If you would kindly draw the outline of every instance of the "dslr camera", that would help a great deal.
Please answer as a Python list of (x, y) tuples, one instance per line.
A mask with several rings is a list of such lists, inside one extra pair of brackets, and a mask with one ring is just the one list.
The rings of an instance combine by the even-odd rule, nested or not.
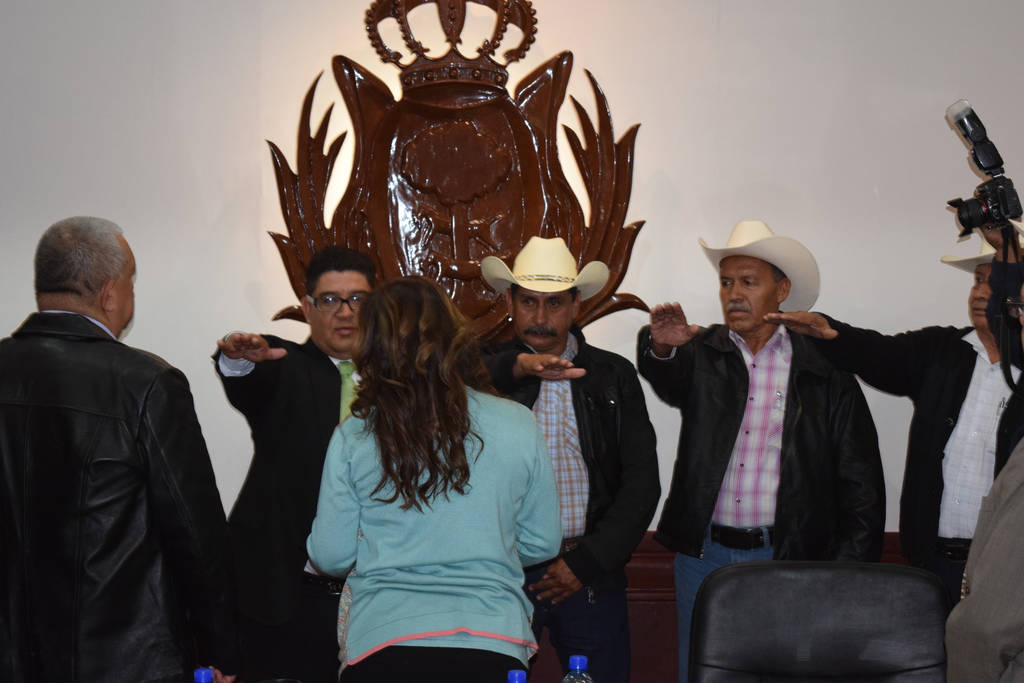
[(970, 150), (970, 157), (975, 167), (990, 179), (977, 186), (971, 199), (957, 198), (946, 202), (956, 210), (957, 221), (961, 227), (960, 237), (965, 237), (977, 228), (1009, 227), (1008, 219), (1019, 219), (1022, 215), (1021, 202), (1012, 180), (1004, 175), (1003, 161), (993, 142), (989, 140), (984, 126), (967, 100), (960, 100), (947, 107), (946, 118), (950, 125), (959, 133)]

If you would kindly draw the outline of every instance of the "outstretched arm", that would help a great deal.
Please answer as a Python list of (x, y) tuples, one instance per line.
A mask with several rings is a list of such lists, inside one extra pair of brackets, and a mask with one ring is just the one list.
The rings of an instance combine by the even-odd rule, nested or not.
[(831, 327), (827, 318), (819, 314), (801, 311), (785, 313), (781, 312), (765, 314), (765, 319), (770, 322), (784, 324), (790, 331), (818, 339), (835, 339), (839, 333)]
[(217, 342), (217, 346), (221, 353), (231, 359), (245, 359), (255, 363), (282, 358), (287, 354), (287, 350), (282, 348), (272, 348), (264, 337), (258, 334), (241, 332), (232, 332)]
[(582, 368), (576, 368), (572, 362), (552, 354), (536, 354), (520, 353), (516, 358), (513, 368), (513, 376), (518, 379), (531, 375), (547, 380), (575, 379), (586, 375), (586, 370)]

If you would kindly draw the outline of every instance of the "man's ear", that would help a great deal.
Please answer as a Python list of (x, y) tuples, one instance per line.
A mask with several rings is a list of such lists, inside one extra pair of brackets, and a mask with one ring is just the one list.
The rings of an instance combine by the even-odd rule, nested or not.
[(511, 316), (513, 311), (513, 302), (511, 290), (511, 287), (510, 287), (504, 291), (504, 298), (506, 305), (508, 315)]
[(791, 282), (789, 278), (784, 278), (778, 283), (777, 292), (777, 303), (780, 304), (788, 298), (791, 288)]
[(300, 297), (300, 306), (303, 312), (305, 318), (307, 322), (311, 319), (312, 309), (313, 308), (309, 300), (306, 296)]
[(108, 280), (103, 285), (97, 297), (97, 302), (100, 310), (104, 315), (108, 315), (118, 308), (116, 284), (116, 280)]

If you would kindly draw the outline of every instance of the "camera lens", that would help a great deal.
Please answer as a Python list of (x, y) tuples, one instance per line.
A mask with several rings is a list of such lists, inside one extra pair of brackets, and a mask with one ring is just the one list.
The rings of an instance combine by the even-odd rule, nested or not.
[(991, 220), (987, 206), (983, 201), (975, 198), (964, 200), (958, 200), (949, 203), (957, 208), (957, 219), (961, 226), (966, 229), (973, 229), (984, 225)]

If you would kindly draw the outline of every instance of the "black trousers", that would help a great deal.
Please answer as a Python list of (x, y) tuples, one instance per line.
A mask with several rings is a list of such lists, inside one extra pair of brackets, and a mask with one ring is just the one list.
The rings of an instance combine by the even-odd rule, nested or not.
[(963, 576), (967, 560), (962, 561), (950, 559), (935, 551), (914, 565), (935, 573), (942, 581), (946, 589), (950, 608), (956, 605), (960, 599)]
[(281, 678), (294, 678), (306, 683), (336, 683), (339, 670), (337, 632), (337, 624), (339, 596), (331, 594), (321, 586), (304, 584), (293, 618), (283, 624), (269, 625), (241, 615), (239, 622), (241, 632), (242, 666), (242, 680), (253, 683)]
[(462, 648), (406, 646), (395, 645), (388, 647), (345, 669), (340, 676), (340, 683), (491, 683), (505, 683), (509, 670), (526, 668), (517, 658), (486, 650)]

